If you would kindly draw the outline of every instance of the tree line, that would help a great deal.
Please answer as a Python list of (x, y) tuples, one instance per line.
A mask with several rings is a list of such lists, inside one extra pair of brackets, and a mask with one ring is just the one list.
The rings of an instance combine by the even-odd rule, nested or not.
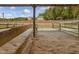
[(7, 18), (9, 19), (5, 18), (0, 18), (0, 21), (8, 20), (9, 21), (19, 21), (28, 20), (28, 18), (24, 17), (19, 17), (15, 18)]
[(62, 20), (75, 19), (79, 19), (79, 6), (53, 6), (49, 7), (49, 8), (44, 11), (46, 12), (40, 13), (38, 17), (42, 17), (46, 20)]

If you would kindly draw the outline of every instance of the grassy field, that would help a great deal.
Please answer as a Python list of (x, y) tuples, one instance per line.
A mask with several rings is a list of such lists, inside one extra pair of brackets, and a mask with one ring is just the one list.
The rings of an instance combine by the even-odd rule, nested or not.
[(6, 25), (0, 25), (0, 29), (3, 29), (7, 28)]
[(12, 39), (20, 34), (29, 28), (31, 27), (29, 26), (23, 26), (19, 27), (16, 27), (9, 30), (8, 31), (0, 32), (0, 46), (1, 46)]

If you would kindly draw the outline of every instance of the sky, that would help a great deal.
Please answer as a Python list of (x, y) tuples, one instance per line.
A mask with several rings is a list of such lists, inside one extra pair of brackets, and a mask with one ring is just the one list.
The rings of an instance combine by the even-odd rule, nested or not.
[[(30, 6), (26, 7), (28, 6), (0, 6), (0, 18), (4, 17), (2, 16), (3, 12), (4, 14), (5, 19), (6, 18), (10, 18), (23, 17), (32, 17), (33, 15), (33, 8)], [(46, 12), (44, 11), (49, 7), (39, 7), (39, 5), (36, 9), (36, 18), (39, 14), (40, 13)]]

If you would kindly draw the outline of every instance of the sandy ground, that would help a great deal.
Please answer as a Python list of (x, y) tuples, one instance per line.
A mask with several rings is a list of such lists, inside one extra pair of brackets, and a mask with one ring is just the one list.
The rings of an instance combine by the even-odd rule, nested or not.
[(54, 53), (60, 54), (67, 53), (71, 54), (72, 52), (72, 54), (77, 53), (79, 53), (79, 39), (78, 41), (79, 38), (73, 36), (63, 32), (55, 31), (40, 31), (37, 33), (37, 36), (36, 40), (34, 40), (31, 51), (33, 54), (56, 54)]

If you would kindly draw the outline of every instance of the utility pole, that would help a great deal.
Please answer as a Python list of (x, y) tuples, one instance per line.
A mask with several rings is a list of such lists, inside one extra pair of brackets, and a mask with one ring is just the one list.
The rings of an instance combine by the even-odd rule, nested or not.
[(3, 11), (2, 15), (3, 21), (4, 19), (4, 13)]
[[(2, 14), (3, 20), (5, 22), (6, 22), (5, 17), (4, 11)], [(9, 25), (7, 21), (6, 25), (7, 29)]]

